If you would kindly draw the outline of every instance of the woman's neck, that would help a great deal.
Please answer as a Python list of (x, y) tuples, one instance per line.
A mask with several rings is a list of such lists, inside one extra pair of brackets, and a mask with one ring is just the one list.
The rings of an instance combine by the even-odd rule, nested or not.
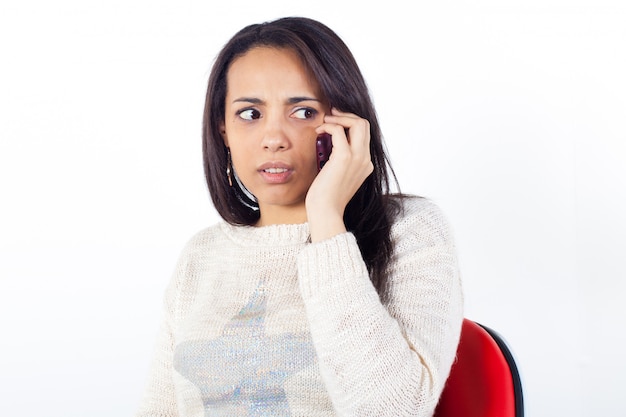
[(305, 207), (303, 202), (303, 204), (295, 206), (288, 206), (268, 205), (260, 206), (260, 217), (255, 226), (264, 226), (280, 224), (299, 224), (307, 222), (307, 216)]

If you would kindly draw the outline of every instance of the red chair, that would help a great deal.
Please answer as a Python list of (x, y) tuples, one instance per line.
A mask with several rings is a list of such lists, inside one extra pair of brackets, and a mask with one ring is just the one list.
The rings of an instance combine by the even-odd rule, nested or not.
[(464, 319), (456, 359), (452, 366), (450, 374), (443, 391), (433, 417), (523, 417), (523, 401), (521, 381), (514, 359), (504, 340), (494, 331), (469, 319)]

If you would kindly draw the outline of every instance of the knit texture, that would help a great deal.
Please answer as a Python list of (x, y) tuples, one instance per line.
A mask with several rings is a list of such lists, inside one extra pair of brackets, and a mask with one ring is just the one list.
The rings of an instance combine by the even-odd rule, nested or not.
[(403, 199), (404, 210), (392, 227), (394, 254), (389, 269), (387, 296), (382, 303), (371, 282), (354, 235), (345, 233), (321, 242), (308, 243), (308, 224), (257, 227), (235, 226), (222, 223), (201, 231), (185, 247), (165, 296), (163, 321), (145, 397), (136, 417), (277, 416), (414, 416), (427, 417), (432, 415), (455, 355), (463, 316), (462, 292), (453, 241), (448, 224), (436, 205), (424, 198)]

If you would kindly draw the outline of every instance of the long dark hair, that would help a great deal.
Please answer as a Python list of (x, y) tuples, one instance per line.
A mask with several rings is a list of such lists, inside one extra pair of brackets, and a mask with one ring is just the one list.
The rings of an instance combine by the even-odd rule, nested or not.
[(232, 37), (218, 55), (209, 78), (205, 105), (203, 127), (203, 153), (205, 176), (214, 206), (225, 221), (237, 225), (253, 225), (260, 217), (258, 206), (234, 180), (231, 188), (226, 173), (229, 155), (220, 133), (220, 126), (225, 120), (226, 77), (228, 69), (233, 61), (254, 47), (265, 46), (290, 49), (299, 55), (305, 65), (315, 77), (325, 98), (337, 109), (356, 114), (370, 122), (370, 150), (374, 171), (365, 181), (348, 204), (344, 213), (344, 221), (347, 229), (354, 234), (374, 285), (380, 295), (384, 292), (386, 277), (385, 270), (392, 253), (392, 245), (390, 233), (392, 218), (397, 208), (394, 200), (388, 197), (390, 176), (395, 177), (385, 152), (378, 120), (366, 83), (351, 52), (337, 34), (321, 23), (312, 19), (297, 17), (288, 17), (269, 22), (247, 26)]

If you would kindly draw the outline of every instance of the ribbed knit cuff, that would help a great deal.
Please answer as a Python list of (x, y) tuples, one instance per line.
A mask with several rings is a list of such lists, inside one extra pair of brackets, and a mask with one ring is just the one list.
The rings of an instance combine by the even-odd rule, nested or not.
[(368, 272), (355, 238), (352, 233), (344, 233), (325, 240), (310, 244), (298, 256), (298, 266), (300, 285), (302, 296), (306, 299), (330, 292), (336, 297), (344, 291), (354, 291), (358, 285), (370, 285)]

